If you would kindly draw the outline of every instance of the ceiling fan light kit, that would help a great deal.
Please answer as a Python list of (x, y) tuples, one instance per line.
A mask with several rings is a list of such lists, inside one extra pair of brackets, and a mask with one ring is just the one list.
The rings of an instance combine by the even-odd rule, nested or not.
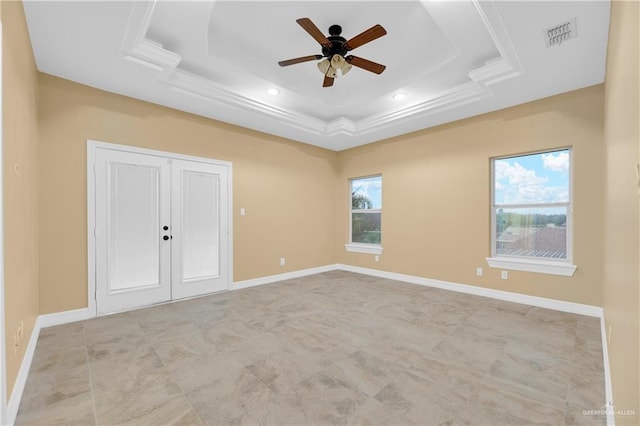
[(320, 60), (317, 65), (319, 70), (324, 75), (323, 88), (332, 86), (338, 70), (345, 75), (355, 66), (380, 75), (385, 69), (385, 66), (353, 55), (346, 55), (349, 51), (368, 43), (387, 34), (385, 29), (378, 24), (348, 40), (341, 36), (342, 28), (338, 25), (332, 25), (329, 29), (329, 36), (325, 36), (309, 18), (300, 18), (296, 22), (322, 46), (322, 55), (312, 55), (281, 61), (277, 63), (283, 67), (314, 60)]

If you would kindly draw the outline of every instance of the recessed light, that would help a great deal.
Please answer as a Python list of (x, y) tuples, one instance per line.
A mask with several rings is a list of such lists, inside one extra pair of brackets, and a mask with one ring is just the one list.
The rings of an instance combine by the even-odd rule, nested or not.
[(276, 88), (269, 88), (267, 91), (268, 94), (271, 95), (277, 95), (279, 94), (279, 90)]
[(401, 100), (405, 99), (407, 96), (407, 94), (405, 93), (397, 93), (392, 96), (393, 99), (398, 101)]

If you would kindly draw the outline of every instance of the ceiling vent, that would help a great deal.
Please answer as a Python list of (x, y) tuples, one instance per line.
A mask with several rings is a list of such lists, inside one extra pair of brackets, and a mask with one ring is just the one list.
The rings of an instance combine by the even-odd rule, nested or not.
[(577, 31), (576, 22), (575, 18), (569, 20), (557, 25), (547, 29), (544, 31), (546, 46), (549, 47), (556, 45), (559, 45), (564, 42), (574, 38), (577, 36)]

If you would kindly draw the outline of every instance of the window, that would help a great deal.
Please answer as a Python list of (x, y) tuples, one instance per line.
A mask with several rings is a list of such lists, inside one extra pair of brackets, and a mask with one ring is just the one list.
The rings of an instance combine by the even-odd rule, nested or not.
[(502, 158), (497, 158), (492, 161), (492, 257), (487, 259), (490, 266), (500, 268), (565, 275), (572, 275), (576, 268), (571, 262), (571, 149), (563, 149), (554, 151)]
[(382, 188), (382, 177), (381, 175), (367, 177), (350, 179), (350, 195), (351, 199), (350, 216), (350, 242), (345, 246), (348, 251), (376, 254), (381, 254), (382, 250), (381, 243)]

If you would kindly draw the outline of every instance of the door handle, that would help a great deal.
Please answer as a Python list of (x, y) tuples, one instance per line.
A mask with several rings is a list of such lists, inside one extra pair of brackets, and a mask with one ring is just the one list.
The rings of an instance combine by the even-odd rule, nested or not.
[(167, 231), (169, 228), (166, 224), (164, 227), (163, 225), (163, 230)]

